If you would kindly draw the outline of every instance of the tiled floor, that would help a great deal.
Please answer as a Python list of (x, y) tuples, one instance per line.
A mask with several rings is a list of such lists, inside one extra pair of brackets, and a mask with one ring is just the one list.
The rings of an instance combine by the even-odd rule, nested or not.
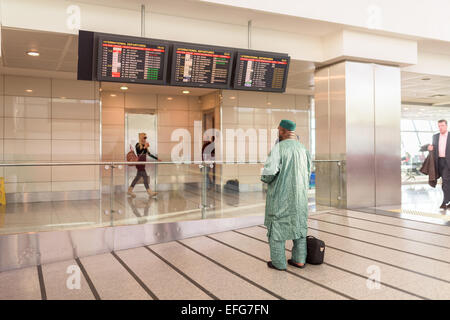
[[(258, 226), (121, 251), (62, 262), (0, 273), (0, 299), (229, 299), (450, 299), (450, 227), (363, 212), (330, 209), (309, 216), (309, 234), (324, 240), (326, 244), (325, 262), (321, 265), (309, 265), (303, 270), (289, 266), (287, 272), (274, 271), (266, 266), (269, 255), (265, 226)], [(75, 269), (81, 268), (80, 289), (68, 289), (73, 279), (66, 269), (71, 266)], [(287, 242), (287, 256), (289, 259), (292, 244)], [(380, 280), (378, 288), (368, 277)]]

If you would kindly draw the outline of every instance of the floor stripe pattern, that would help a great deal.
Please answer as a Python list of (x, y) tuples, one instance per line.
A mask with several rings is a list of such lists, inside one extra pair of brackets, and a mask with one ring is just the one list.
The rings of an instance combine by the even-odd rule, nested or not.
[[(265, 226), (257, 226), (153, 245), (80, 258), (74, 260), (4, 272), (0, 273), (0, 299), (31, 299), (35, 300), (70, 299), (91, 299), (102, 300), (113, 299), (172, 300), (192, 299), (207, 300), (245, 299), (264, 300), (295, 300), (318, 299), (341, 300), (410, 299), (419, 300), (450, 299), (450, 227), (355, 211), (333, 209), (310, 216), (308, 233), (326, 242), (325, 262), (321, 265), (308, 265), (303, 270), (289, 266), (286, 271), (278, 271), (268, 268), (266, 263), (270, 258)], [(291, 256), (292, 242), (288, 240), (286, 250), (287, 259)]]

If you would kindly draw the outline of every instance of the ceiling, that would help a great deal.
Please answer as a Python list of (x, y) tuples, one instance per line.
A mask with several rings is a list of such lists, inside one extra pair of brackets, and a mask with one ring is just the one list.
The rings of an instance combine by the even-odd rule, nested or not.
[[(2, 39), (2, 56), (3, 68), (0, 68), (0, 72), (6, 73), (33, 70), (43, 70), (55, 73), (55, 78), (58, 72), (71, 72), (75, 78), (77, 70), (78, 38), (76, 35), (54, 33), (19, 29), (4, 28), (1, 29)], [(306, 94), (313, 94), (312, 88), (313, 80), (314, 64), (311, 62), (292, 60), (290, 65), (287, 85), (289, 93)], [(174, 94), (182, 89), (163, 86), (133, 85), (133, 90), (152, 92), (157, 91), (161, 93), (167, 93)], [(201, 95), (211, 91), (211, 89), (191, 89), (189, 90), (195, 95)], [(30, 57), (25, 52), (36, 50), (41, 54), (37, 57)], [(115, 83), (104, 84), (109, 87), (121, 86)]]
[[(57, 71), (72, 72), (76, 72), (77, 68), (78, 44), (78, 37), (74, 35), (26, 30), (19, 29), (1, 28), (2, 54), (3, 67), (33, 69)], [(27, 55), (26, 51), (39, 51), (40, 57), (32, 57)]]
[(323, 36), (333, 32), (336, 32), (342, 28), (341, 24), (302, 18), (266, 12), (258, 11), (242, 8), (204, 2), (196, 0), (130, 0), (126, 1), (120, 0), (79, 0), (76, 2), (109, 7), (126, 9), (140, 12), (141, 8), (141, 4), (144, 4), (147, 13), (155, 13), (204, 20), (207, 16), (209, 21), (219, 22), (244, 26), (248, 26), (248, 21), (252, 19), (252, 27), (268, 29), (294, 33), (298, 30), (304, 35), (319, 36)]
[[(58, 77), (63, 74), (75, 78), (77, 69), (78, 40), (76, 35), (19, 29), (13, 29), (2, 27), (1, 32), (2, 67), (0, 66), (0, 73), (25, 74), (32, 76), (37, 74), (49, 77)], [(450, 104), (450, 77), (446, 77), (401, 71), (402, 103), (425, 104)], [(314, 91), (314, 74), (315, 66), (313, 62), (295, 60), (291, 60), (286, 93), (312, 95)], [(157, 91), (164, 94), (177, 94), (182, 88), (162, 86), (133, 85), (131, 90), (153, 92)], [(192, 95), (201, 95), (211, 91), (211, 89), (190, 88)], [(40, 57), (30, 57), (25, 53), (30, 50), (36, 50), (40, 52)], [(121, 85), (114, 83), (103, 83), (108, 88), (116, 90)]]
[(185, 87), (165, 86), (152, 85), (140, 84), (131, 84), (127, 83), (125, 84), (113, 82), (102, 82), (101, 87), (102, 90), (105, 91), (124, 92), (119, 88), (122, 86), (126, 86), (129, 88), (125, 91), (128, 93), (146, 93), (150, 94), (173, 95), (183, 95), (182, 90), (188, 90), (190, 96), (200, 96), (208, 94), (217, 90), (211, 89)]
[(432, 104), (441, 103), (450, 104), (450, 77), (446, 77), (433, 75), (428, 75), (417, 73), (401, 71), (402, 102)]

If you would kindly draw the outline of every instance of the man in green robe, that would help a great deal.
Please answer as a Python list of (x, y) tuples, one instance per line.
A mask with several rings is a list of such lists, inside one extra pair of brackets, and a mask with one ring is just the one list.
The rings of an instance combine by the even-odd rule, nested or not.
[(305, 267), (306, 257), (306, 244), (308, 209), (308, 199), (307, 194), (311, 169), (311, 158), (309, 153), (299, 141), (295, 133), (296, 124), (289, 120), (282, 120), (278, 128), (279, 134), (279, 143), (275, 144), (269, 155), (262, 172), (261, 180), (268, 184), (264, 224), (268, 230), (267, 236), (269, 240), (271, 260), (267, 263), (270, 268), (281, 270), (286, 270), (285, 240), (293, 240), (292, 259), (288, 260), (288, 264), (301, 268)]

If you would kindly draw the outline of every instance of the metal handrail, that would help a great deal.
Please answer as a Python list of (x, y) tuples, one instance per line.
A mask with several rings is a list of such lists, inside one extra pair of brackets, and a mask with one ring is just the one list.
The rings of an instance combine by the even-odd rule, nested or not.
[[(64, 166), (103, 165), (108, 166), (127, 165), (134, 166), (132, 165), (161, 164), (196, 164), (200, 165), (207, 164), (264, 164), (265, 162), (258, 161), (254, 162), (241, 162), (237, 161), (233, 162), (229, 161), (183, 161), (176, 162), (172, 161), (139, 161), (135, 162), (127, 161), (100, 161), (98, 162), (26, 162), (4, 163), (0, 163), (0, 167), (15, 167), (38, 166)], [(313, 162), (338, 162), (336, 163), (344, 162), (344, 160), (313, 160)]]

